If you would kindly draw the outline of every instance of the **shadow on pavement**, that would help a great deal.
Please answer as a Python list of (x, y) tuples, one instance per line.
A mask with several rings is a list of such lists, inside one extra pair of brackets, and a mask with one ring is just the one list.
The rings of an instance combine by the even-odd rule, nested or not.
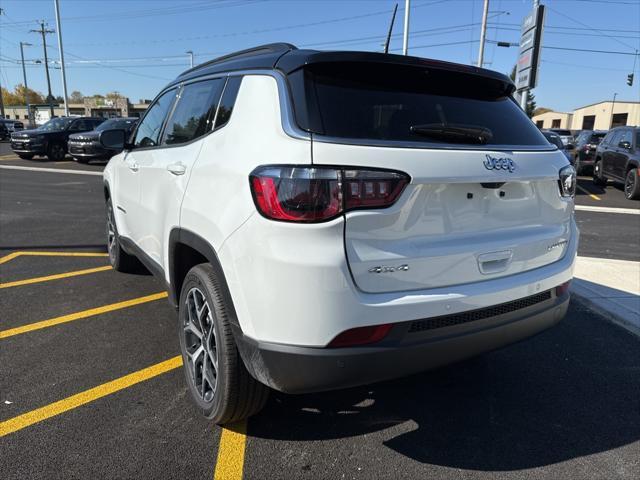
[[(389, 448), (415, 461), (455, 468), (485, 471), (505, 471), (539, 467), (624, 446), (640, 439), (640, 339), (611, 324), (574, 301), (568, 317), (556, 327), (530, 340), (458, 364), (401, 380), (342, 391), (312, 395), (292, 396), (274, 393), (264, 412), (250, 421), (249, 434), (259, 438), (293, 441), (307, 441), (354, 437), (353, 442), (381, 442)], [(400, 434), (387, 441), (368, 433), (378, 432), (397, 424)]]

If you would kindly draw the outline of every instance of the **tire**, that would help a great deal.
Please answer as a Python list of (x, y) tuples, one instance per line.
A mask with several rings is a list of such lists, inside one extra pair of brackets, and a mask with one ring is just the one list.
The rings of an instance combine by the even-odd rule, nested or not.
[(18, 154), (19, 158), (29, 160), (33, 159), (34, 155), (32, 154)]
[(66, 152), (63, 145), (59, 143), (53, 143), (48, 146), (47, 152), (47, 156), (50, 161), (60, 161), (64, 159), (66, 155)]
[(624, 187), (625, 197), (629, 200), (636, 200), (640, 199), (640, 180), (637, 168), (633, 168), (628, 171), (625, 179), (625, 183)]
[(134, 273), (140, 271), (142, 265), (135, 256), (130, 255), (123, 250), (120, 242), (114, 215), (112, 204), (110, 199), (108, 199), (106, 208), (107, 210), (106, 229), (108, 254), (110, 263), (114, 270), (125, 273)]
[[(233, 423), (248, 418), (261, 410), (266, 402), (269, 392), (269, 388), (255, 380), (248, 372), (238, 351), (231, 328), (228, 312), (231, 307), (222, 295), (221, 282), (211, 264), (201, 264), (192, 268), (185, 277), (180, 296), (178, 330), (183, 361), (183, 369), (188, 388), (195, 403), (205, 416), (220, 425)], [(212, 360), (215, 356), (217, 369)], [(203, 346), (202, 337), (207, 338)]]
[(607, 185), (607, 180), (602, 173), (602, 162), (598, 160), (594, 163), (593, 172), (593, 183), (598, 186), (603, 186), (603, 187)]

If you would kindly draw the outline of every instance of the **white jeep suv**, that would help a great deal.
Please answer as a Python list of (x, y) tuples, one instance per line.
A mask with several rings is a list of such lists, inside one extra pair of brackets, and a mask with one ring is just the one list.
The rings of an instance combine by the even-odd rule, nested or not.
[(419, 372), (513, 343), (555, 325), (566, 313), (578, 236), (573, 214), (576, 175), (563, 153), (549, 143), (512, 99), (513, 83), (502, 74), (473, 67), (413, 57), (361, 52), (324, 52), (300, 50), (289, 44), (272, 44), (220, 58), (188, 70), (162, 90), (127, 141), (121, 131), (102, 131), (103, 146), (125, 150), (111, 159), (104, 173), (110, 261), (116, 270), (130, 271), (138, 260), (166, 282), (170, 300), (178, 310), (178, 330), (188, 388), (204, 414), (221, 424), (253, 415), (263, 406), (270, 388), (289, 393), (314, 392), (365, 384)]

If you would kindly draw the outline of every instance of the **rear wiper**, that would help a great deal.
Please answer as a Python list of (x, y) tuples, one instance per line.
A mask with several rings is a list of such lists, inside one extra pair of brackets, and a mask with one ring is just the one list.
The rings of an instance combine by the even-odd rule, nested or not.
[(410, 131), (415, 134), (447, 141), (451, 141), (457, 143), (463, 143), (486, 144), (492, 140), (493, 136), (492, 132), (488, 128), (470, 125), (456, 124), (437, 124), (423, 124), (410, 126)]

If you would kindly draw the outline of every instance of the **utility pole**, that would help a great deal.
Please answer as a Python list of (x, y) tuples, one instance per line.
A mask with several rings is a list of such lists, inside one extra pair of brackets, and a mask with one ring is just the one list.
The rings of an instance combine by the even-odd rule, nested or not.
[[(0, 81), (0, 115), (3, 120), (5, 117), (4, 101), (3, 100), (1, 83)], [(1, 7), (0, 10), (0, 17), (4, 12), (4, 11)]]
[(32, 46), (32, 44), (25, 42), (20, 41), (20, 45), (21, 63), (22, 65), (23, 77), (25, 92), (25, 103), (27, 110), (29, 127), (32, 125), (31, 111), (28, 93), (28, 88), (26, 72), (24, 57), (23, 46)]
[(482, 68), (483, 64), (485, 41), (487, 24), (487, 20), (489, 7), (489, 0), (484, 0), (483, 12), (481, 28), (481, 32), (479, 49), (477, 66)]
[(609, 127), (609, 129), (613, 128), (613, 119), (615, 103), (617, 95), (617, 93), (614, 93), (612, 105), (611, 110), (611, 119)]
[(189, 50), (189, 51), (184, 52), (189, 55), (190, 61), (190, 68), (193, 68), (194, 65), (193, 60), (193, 55), (194, 57), (193, 51)]
[(410, 10), (410, 0), (405, 0), (404, 24), (403, 48), (403, 55), (408, 55), (409, 28)]
[(44, 54), (44, 62), (47, 82), (48, 94), (48, 98), (47, 98), (50, 110), (50, 115), (52, 119), (54, 117), (53, 96), (52, 98), (50, 78), (48, 67), (48, 59), (46, 43), (46, 34), (55, 32), (52, 30), (45, 29), (45, 21), (40, 21), (40, 30), (30, 30), (30, 32), (36, 33), (40, 33), (42, 37)]
[(63, 89), (63, 93), (65, 108), (65, 116), (69, 116), (69, 106), (67, 90), (66, 74), (64, 58), (61, 28), (60, 12), (59, 5), (59, 0), (54, 0), (55, 7), (56, 21), (57, 32), (61, 69)]

